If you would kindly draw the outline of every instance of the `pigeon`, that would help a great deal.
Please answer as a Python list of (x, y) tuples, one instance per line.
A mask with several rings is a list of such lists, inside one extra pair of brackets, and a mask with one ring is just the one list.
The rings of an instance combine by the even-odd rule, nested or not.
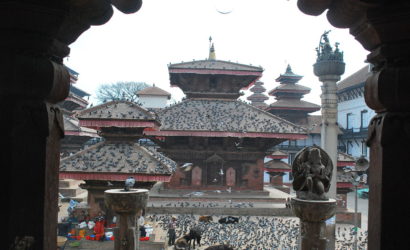
[(193, 163), (187, 163), (183, 164), (181, 167), (180, 165), (180, 169), (181, 169), (186, 172), (190, 171), (192, 169)]
[(135, 184), (135, 179), (132, 177), (130, 177), (125, 180), (125, 185), (124, 189), (125, 191), (129, 191)]

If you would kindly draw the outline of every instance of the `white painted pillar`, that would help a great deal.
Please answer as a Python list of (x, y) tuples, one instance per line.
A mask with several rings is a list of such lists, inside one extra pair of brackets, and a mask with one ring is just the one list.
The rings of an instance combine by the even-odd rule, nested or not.
[(321, 146), (328, 154), (332, 160), (333, 166), (333, 171), (330, 189), (328, 193), (329, 198), (336, 199), (337, 177), (337, 147), (338, 141), (337, 108), (337, 89), (336, 82), (340, 80), (340, 75), (324, 75), (319, 77), (319, 79), (322, 83), (321, 108), (322, 117), (321, 130)]

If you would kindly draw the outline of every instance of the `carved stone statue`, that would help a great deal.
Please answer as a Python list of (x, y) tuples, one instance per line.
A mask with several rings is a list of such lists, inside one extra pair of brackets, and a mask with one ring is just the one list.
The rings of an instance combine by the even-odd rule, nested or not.
[(320, 38), (319, 44), (317, 48), (316, 47), (317, 58), (317, 62), (324, 61), (338, 61), (342, 62), (343, 60), (343, 52), (340, 51), (338, 47), (340, 43), (335, 43), (335, 50), (333, 50), (328, 37), (330, 30), (329, 31), (325, 31)]
[(293, 187), (296, 192), (297, 198), (305, 200), (329, 200), (325, 193), (330, 189), (330, 181), (332, 176), (333, 166), (331, 159), (324, 150), (317, 146), (312, 146), (310, 147), (306, 147), (297, 154), (292, 165), (292, 173), (294, 178)]

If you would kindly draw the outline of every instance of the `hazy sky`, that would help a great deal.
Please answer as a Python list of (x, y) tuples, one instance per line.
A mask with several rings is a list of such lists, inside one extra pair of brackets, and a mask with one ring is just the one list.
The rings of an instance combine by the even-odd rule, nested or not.
[[(145, 0), (140, 10), (136, 14), (127, 15), (115, 10), (114, 15), (107, 24), (100, 26), (93, 26), (71, 45), (71, 54), (65, 61), (66, 65), (79, 73), (79, 79), (76, 86), (93, 95), (100, 84), (121, 81), (141, 81), (158, 86), (170, 92), (177, 101), (184, 95), (179, 88), (170, 88), (167, 64), (184, 61), (201, 60), (208, 57), (209, 45), (209, 37), (212, 36), (215, 47), (217, 59), (261, 66), (265, 69), (261, 80), (268, 91), (279, 84), (274, 80), (284, 72), (288, 63), (292, 66), (293, 72), (305, 76), (299, 83), (312, 88), (311, 93), (305, 96), (305, 100), (320, 104), (320, 84), (317, 77), (312, 73), (316, 55), (315, 49), (318, 45), (320, 37), (325, 30), (331, 30), (329, 37), (331, 43), (340, 42), (339, 48), (343, 51), (346, 64), (346, 71), (342, 79), (363, 67), (368, 52), (350, 35), (347, 29), (336, 29), (329, 24), (324, 13), (319, 17), (308, 16), (299, 11), (296, 5), (296, 0), (256, 0), (250, 1), (237, 0)], [(266, 102), (271, 104), (272, 98)], [(230, 12), (228, 15), (220, 12)], [(91, 102), (97, 102), (91, 98)]]

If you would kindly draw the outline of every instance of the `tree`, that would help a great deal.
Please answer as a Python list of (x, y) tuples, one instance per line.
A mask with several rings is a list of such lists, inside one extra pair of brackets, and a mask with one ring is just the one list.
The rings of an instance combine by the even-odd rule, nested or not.
[(96, 99), (101, 103), (109, 101), (120, 100), (126, 100), (130, 101), (137, 102), (138, 100), (137, 92), (150, 86), (144, 82), (118, 82), (116, 83), (108, 84), (104, 84), (100, 85), (96, 92)]

